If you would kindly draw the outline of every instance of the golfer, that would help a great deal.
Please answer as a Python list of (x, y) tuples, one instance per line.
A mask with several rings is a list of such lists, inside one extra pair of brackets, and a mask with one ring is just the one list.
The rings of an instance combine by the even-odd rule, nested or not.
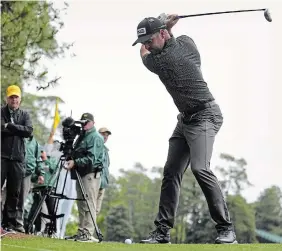
[(218, 235), (214, 243), (237, 243), (232, 222), (217, 178), (210, 169), (210, 165), (215, 137), (222, 125), (223, 119), (221, 111), (209, 89), (203, 77), (201, 70), (201, 60), (199, 52), (194, 42), (190, 37), (183, 35), (176, 38), (172, 35), (171, 28), (178, 22), (177, 15), (167, 15), (167, 20), (163, 22), (156, 18), (152, 17), (146, 18), (139, 23), (137, 29), (137, 33), (138, 39), (134, 42), (133, 46), (138, 43), (142, 43), (140, 52), (143, 63), (147, 69), (156, 74), (157, 74), (171, 96), (180, 113), (177, 117), (178, 121), (176, 127), (169, 140), (169, 147), (167, 160), (164, 167), (163, 179), (162, 183), (158, 213), (154, 222), (156, 229), (150, 233), (149, 237), (141, 242), (150, 244), (163, 243), (170, 243), (170, 237), (169, 230), (174, 227), (175, 218), (179, 200), (179, 196), (182, 178), (189, 164), (194, 175), (204, 194), (207, 201), (212, 219), (215, 221)]

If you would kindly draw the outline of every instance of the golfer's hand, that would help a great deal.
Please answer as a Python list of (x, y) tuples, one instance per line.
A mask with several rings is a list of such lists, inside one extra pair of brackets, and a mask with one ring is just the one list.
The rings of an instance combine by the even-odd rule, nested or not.
[(168, 30), (170, 30), (179, 20), (178, 15), (176, 14), (169, 14), (167, 17), (166, 25)]
[(64, 166), (65, 169), (68, 170), (72, 169), (74, 166), (74, 161), (72, 160), (70, 160), (66, 162)]
[(44, 182), (44, 177), (43, 176), (39, 176), (38, 179), (38, 184), (43, 184)]

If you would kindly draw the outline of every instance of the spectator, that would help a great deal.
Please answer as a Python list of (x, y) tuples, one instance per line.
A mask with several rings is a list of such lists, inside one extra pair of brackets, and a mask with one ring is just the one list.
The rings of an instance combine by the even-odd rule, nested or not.
[[(104, 144), (104, 152), (103, 169), (101, 173), (101, 183), (98, 195), (97, 202), (96, 214), (98, 215), (100, 212), (104, 196), (105, 190), (105, 189), (108, 185), (109, 181), (109, 169), (110, 163), (109, 152), (108, 154), (109, 150)], [(108, 139), (109, 135), (111, 135), (111, 132), (106, 128), (104, 127), (99, 129), (99, 133), (103, 136), (104, 140), (104, 143), (106, 143)]]
[(28, 138), (32, 135), (33, 129), (32, 123), (29, 114), (21, 109), (20, 110), (21, 96), (21, 91), (19, 87), (15, 85), (11, 85), (6, 89), (7, 105), (1, 107), (1, 187), (2, 189), (6, 179), (7, 198), (5, 202), (6, 212), (3, 216), (4, 217), (2, 223), (8, 231), (22, 231), (21, 226), (18, 225), (16, 219), (22, 213), (17, 208), (19, 200), (24, 174), (25, 149), (24, 138)]
[[(56, 159), (52, 158), (53, 157), (48, 157), (45, 151), (41, 151), (42, 166), (40, 167), (43, 169), (44, 173), (44, 181), (45, 182), (41, 183), (35, 181), (39, 181), (38, 172), (36, 171), (32, 178), (32, 181), (36, 183), (34, 183), (33, 191), (34, 195), (33, 196), (33, 204), (30, 210), (29, 216), (28, 218), (28, 222), (30, 222), (41, 200), (44, 195), (49, 189), (53, 189), (53, 192), (56, 184), (56, 175), (54, 175), (58, 167)], [(47, 196), (45, 201), (48, 211), (48, 215), (53, 215), (57, 212), (53, 211), (55, 210), (55, 198), (48, 196)], [(35, 221), (35, 231), (38, 232), (42, 233), (46, 230), (45, 227), (44, 220), (38, 215)], [(56, 226), (56, 221), (55, 224)]]

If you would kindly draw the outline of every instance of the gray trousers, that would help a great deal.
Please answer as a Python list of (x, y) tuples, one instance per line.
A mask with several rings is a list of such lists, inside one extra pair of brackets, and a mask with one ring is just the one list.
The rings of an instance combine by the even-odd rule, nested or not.
[[(90, 173), (82, 177), (82, 183), (84, 187), (85, 191), (85, 192), (88, 196), (88, 201), (90, 209), (88, 209), (87, 204), (85, 201), (78, 200), (77, 203), (78, 210), (79, 216), (79, 229), (87, 229), (91, 235), (94, 235), (95, 230), (94, 228), (94, 224), (91, 216), (90, 211), (91, 210), (92, 215), (96, 223), (96, 203), (101, 182), (100, 173), (97, 173), (96, 178), (94, 173)], [(82, 199), (83, 197), (78, 181), (77, 180), (76, 185), (77, 197), (78, 199)]]
[(174, 131), (169, 141), (169, 147), (167, 159), (164, 169), (159, 206), (159, 211), (154, 223), (158, 227), (173, 228), (177, 209), (179, 202), (179, 197), (182, 178), (189, 164), (194, 175), (206, 198), (211, 216), (216, 223), (216, 230), (227, 229), (231, 229), (232, 225), (226, 203), (217, 179), (213, 172), (210, 169), (210, 165), (215, 137), (222, 125), (223, 119), (219, 106), (216, 104), (211, 107), (190, 116), (178, 115), (178, 122)]
[(100, 213), (102, 205), (103, 199), (104, 198), (105, 190), (104, 188), (100, 188), (98, 193), (96, 205), (96, 215), (98, 215)]
[(31, 189), (31, 175), (24, 177), (22, 184), (21, 190), (18, 203), (18, 207), (17, 216), (16, 220), (18, 225), (23, 226), (24, 224), (24, 203)]

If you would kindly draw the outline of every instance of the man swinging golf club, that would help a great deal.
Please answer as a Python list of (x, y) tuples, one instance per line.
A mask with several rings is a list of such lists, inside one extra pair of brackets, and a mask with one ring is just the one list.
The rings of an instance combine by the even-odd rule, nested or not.
[(146, 18), (140, 22), (137, 28), (138, 39), (134, 42), (133, 46), (138, 43), (142, 43), (140, 52), (143, 63), (148, 70), (158, 75), (160, 79), (172, 97), (175, 104), (180, 112), (178, 116), (178, 122), (169, 142), (168, 156), (164, 168), (158, 213), (154, 222), (156, 229), (150, 233), (148, 238), (140, 242), (152, 244), (161, 243), (170, 243), (170, 237), (169, 230), (174, 227), (174, 223), (179, 200), (180, 187), (183, 175), (189, 164), (193, 173), (203, 192), (207, 201), (212, 219), (215, 221), (218, 235), (214, 243), (237, 243), (235, 233), (223, 195), (217, 179), (213, 172), (210, 169), (210, 163), (215, 137), (222, 125), (223, 119), (221, 111), (209, 89), (203, 77), (201, 70), (201, 62), (200, 55), (194, 42), (190, 37), (183, 35), (176, 38), (172, 34), (171, 29), (178, 21), (177, 15), (168, 15), (166, 19), (161, 20), (153, 17)]

